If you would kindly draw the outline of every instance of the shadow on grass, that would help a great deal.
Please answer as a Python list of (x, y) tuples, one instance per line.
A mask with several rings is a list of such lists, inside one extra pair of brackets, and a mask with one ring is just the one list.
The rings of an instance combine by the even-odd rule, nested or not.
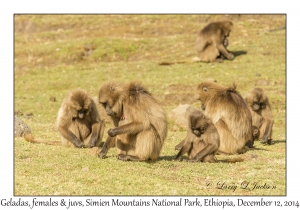
[[(251, 148), (249, 148), (249, 151), (257, 150), (260, 151), (270, 151), (268, 149), (258, 148), (256, 148), (255, 146)], [(268, 146), (272, 146), (270, 145), (265, 145)]]
[[(161, 156), (156, 160), (152, 161), (154, 160), (139, 161), (142, 162), (151, 163), (155, 163), (155, 162), (164, 160), (165, 161), (175, 161), (176, 153), (175, 155), (167, 156)], [(273, 140), (273, 143), (269, 145), (270, 144), (261, 144), (259, 141), (255, 141), (255, 144), (259, 144), (263, 145), (267, 147), (272, 147), (272, 145), (279, 143), (286, 143), (286, 140)], [(248, 152), (250, 151), (255, 151), (253, 150), (262, 151), (269, 151), (268, 149), (264, 148), (258, 148), (254, 146), (251, 148), (250, 148)], [(188, 157), (184, 156), (183, 155), (183, 160), (182, 158), (179, 162), (183, 161)], [(217, 152), (216, 156), (223, 155), (225, 154), (218, 154)], [(112, 156), (110, 158), (114, 157), (116, 156)], [(247, 152), (245, 153), (246, 155), (247, 153)], [(227, 156), (226, 154), (225, 156)], [(229, 154), (228, 156), (230, 156)], [(106, 156), (105, 158), (107, 158)]]
[(267, 142), (269, 143), (261, 143), (260, 141), (261, 145), (270, 146), (271, 146), (278, 143), (286, 143), (286, 140), (271, 140), (271, 143)]
[(174, 160), (176, 156), (177, 155), (172, 155), (174, 156), (161, 156), (157, 159), (160, 161), (161, 160), (171, 161), (175, 161)]
[(282, 143), (286, 143), (286, 140), (273, 140), (274, 143), (272, 144)]
[(233, 51), (235, 52), (231, 52), (235, 57), (239, 57), (238, 56), (247, 54), (247, 51)]

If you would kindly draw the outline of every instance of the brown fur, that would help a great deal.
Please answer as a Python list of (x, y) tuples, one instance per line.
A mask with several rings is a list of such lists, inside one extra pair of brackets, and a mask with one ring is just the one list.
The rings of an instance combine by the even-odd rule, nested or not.
[[(24, 135), (25, 140), (32, 143), (41, 143), (49, 145), (59, 145), (75, 147), (81, 148), (82, 147), (96, 147), (100, 146), (105, 126), (104, 121), (101, 120), (97, 110), (96, 105), (92, 98), (91, 99), (85, 90), (79, 89), (75, 89), (69, 93), (69, 94), (64, 100), (58, 112), (56, 125), (61, 136), (61, 141), (51, 141), (47, 140), (37, 139), (30, 133)], [(81, 111), (85, 110), (85, 113), (82, 113), (82, 118), (79, 117)]]
[(180, 144), (176, 145), (175, 149), (181, 149), (174, 160), (178, 160), (181, 156), (187, 152), (189, 161), (204, 162), (214, 163), (217, 162), (231, 162), (231, 163), (244, 161), (240, 158), (220, 160), (215, 159), (215, 155), (220, 145), (220, 137), (217, 130), (213, 124), (210, 119), (205, 116), (202, 111), (198, 110), (191, 113), (188, 119), (188, 124), (189, 126), (186, 137)]
[[(116, 82), (108, 82), (102, 86), (99, 92), (99, 101), (106, 109), (107, 114), (111, 116), (115, 116), (120, 119), (118, 127), (107, 130), (110, 137), (116, 138), (116, 145), (118, 152), (118, 159), (125, 160), (130, 160), (141, 161), (150, 159), (151, 160), (156, 160), (159, 156), (161, 150), (165, 139), (167, 135), (167, 121), (165, 112), (162, 108), (145, 88), (140, 84), (135, 82), (131, 82), (127, 84), (124, 84)], [(106, 141), (105, 146), (112, 143)], [(101, 158), (104, 154), (100, 152), (99, 155)], [(113, 139), (109, 139), (109, 141), (113, 141)]]
[(254, 142), (254, 141), (259, 139), (260, 132), (258, 127), (257, 127), (253, 125), (252, 126), (252, 139), (247, 142), (246, 145), (248, 148), (253, 148)]
[(247, 93), (244, 98), (251, 113), (252, 117), (252, 124), (258, 128), (259, 128), (259, 134), (258, 139), (261, 139), (261, 142), (271, 144), (272, 142), (272, 130), (273, 124), (274, 122), (270, 104), (267, 95), (265, 94), (263, 89), (259, 88), (254, 88), (254, 89)]
[[(252, 126), (253, 140), (253, 141), (258, 140), (260, 135), (260, 131), (258, 127), (253, 125)], [(252, 122), (253, 124), (253, 119)]]
[(103, 135), (105, 123), (100, 119), (95, 103), (92, 99), (87, 92), (81, 89), (75, 89), (65, 98), (58, 112), (56, 125), (61, 135), (61, 141), (62, 145), (66, 146), (85, 147), (89, 147), (100, 146)]
[(229, 44), (227, 37), (229, 37), (230, 33), (233, 28), (233, 23), (228, 20), (213, 22), (204, 27), (199, 33), (196, 40), (195, 44), (195, 48), (197, 53), (197, 57), (189, 60), (170, 62), (160, 62), (159, 65), (168, 65), (185, 63), (204, 62), (223, 62), (224, 59), (233, 60), (235, 56), (226, 49)]
[(204, 82), (197, 86), (197, 99), (201, 101), (203, 110), (205, 115), (210, 118), (217, 129), (220, 136), (220, 146), (218, 152), (228, 154), (244, 153), (247, 149), (245, 146), (247, 142), (252, 140), (252, 120), (250, 111), (247, 107), (245, 102), (241, 96), (236, 90), (236, 85), (229, 87), (225, 87), (219, 84), (211, 82)]
[(101, 119), (107, 123), (111, 125), (109, 126), (117, 127), (119, 122), (120, 118), (116, 116), (111, 116), (107, 115), (105, 107), (101, 104), (99, 102), (99, 98), (100, 97), (97, 96), (93, 97), (94, 102), (95, 101), (97, 109)]
[(188, 159), (192, 161), (207, 162), (215, 162), (215, 154), (219, 147), (220, 143), (220, 138), (218, 133), (215, 127), (209, 119), (199, 110), (198, 110), (191, 113), (188, 118), (188, 129), (186, 138), (178, 145), (174, 148), (181, 148), (175, 159), (178, 160), (183, 155), (187, 152), (188, 154)]
[[(99, 102), (99, 96), (95, 97), (94, 96), (94, 101), (98, 102), (96, 104), (101, 120), (102, 118), (105, 122), (110, 124), (110, 126), (114, 128), (118, 126), (120, 119), (121, 118), (115, 115), (108, 115), (106, 112), (106, 107), (102, 106), (104, 105)], [(106, 156), (109, 149), (115, 145), (116, 137), (112, 137), (108, 136), (98, 155), (99, 158), (104, 158), (108, 157)]]
[[(196, 44), (195, 46), (199, 59), (203, 62), (211, 62), (220, 61), (224, 59), (225, 58), (231, 60), (235, 57), (234, 56), (233, 54), (228, 52), (226, 48), (227, 47), (229, 43), (227, 38), (229, 35), (233, 27), (233, 23), (231, 21), (225, 20), (227, 21), (221, 21), (213, 22), (204, 27), (200, 32), (196, 40)], [(219, 56), (222, 55), (221, 57)]]
[(61, 142), (59, 141), (52, 141), (40, 139), (36, 139), (31, 133), (28, 133), (24, 134), (24, 137), (27, 142), (34, 143), (40, 143), (50, 145), (61, 146)]

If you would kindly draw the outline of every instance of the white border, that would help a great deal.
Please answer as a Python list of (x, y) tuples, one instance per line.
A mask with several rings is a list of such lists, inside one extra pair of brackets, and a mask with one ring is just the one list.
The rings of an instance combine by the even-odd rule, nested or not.
[[(287, 197), (266, 197), (267, 200), (300, 200), (298, 194), (300, 188), (299, 173), (299, 153), (298, 149), (299, 143), (297, 132), (299, 129), (298, 115), (299, 103), (299, 83), (298, 75), (300, 71), (298, 62), (300, 54), (297, 50), (299, 43), (299, 20), (300, 16), (297, 1), (282, 1), (270, 0), (266, 1), (258, 0), (245, 1), (237, 0), (224, 2), (220, 0), (204, 1), (199, 0), (175, 1), (165, 1), (159, 0), (143, 1), (139, 0), (129, 1), (121, 0), (117, 1), (113, 0), (105, 1), (91, 1), (87, 0), (83, 1), (58, 0), (46, 1), (21, 0), (15, 1), (2, 1), (0, 4), (0, 24), (1, 28), (0, 37), (0, 57), (1, 63), (0, 74), (1, 82), (0, 93), (3, 99), (1, 102), (1, 108), (3, 116), (0, 121), (1, 125), (1, 147), (0, 158), (1, 162), (0, 185), (0, 199), (13, 197), (13, 100), (14, 102), (13, 75), (13, 15), (16, 13), (115, 13), (165, 13), (203, 13), (207, 14), (218, 13), (234, 13), (238, 14), (245, 13), (253, 14), (254, 13), (269, 14), (276, 13), (287, 14), (287, 138), (289, 142), (287, 144)], [(236, 197), (251, 200), (259, 200), (259, 197)], [(72, 197), (72, 199), (84, 200), (87, 198), (81, 197)], [(131, 197), (124, 197), (124, 200), (131, 200)], [(222, 197), (221, 200), (226, 200), (226, 197)], [(124, 209), (132, 209), (132, 207), (127, 207)], [(107, 200), (111, 197), (105, 197)]]

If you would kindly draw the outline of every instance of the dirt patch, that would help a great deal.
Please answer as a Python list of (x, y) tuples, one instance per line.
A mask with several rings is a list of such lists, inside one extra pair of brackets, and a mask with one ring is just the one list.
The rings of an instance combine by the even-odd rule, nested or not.
[(191, 104), (195, 102), (195, 99), (194, 94), (187, 93), (181, 94), (175, 94), (177, 93), (173, 94), (174, 93), (170, 94), (165, 94), (165, 98), (164, 98), (165, 100), (171, 102), (169, 103), (179, 104), (186, 103)]
[(98, 147), (94, 147), (90, 149), (88, 149), (88, 153), (87, 151), (88, 155), (93, 156), (97, 156), (100, 151), (100, 148)]
[(183, 104), (192, 104), (196, 102), (195, 95), (196, 86), (194, 85), (193, 85), (173, 84), (171, 85), (170, 85), (164, 89), (165, 94), (161, 95), (155, 95), (155, 98), (157, 98), (161, 104), (165, 105), (176, 104), (176, 105)]
[(269, 81), (265, 80), (258, 80), (257, 82), (256, 80), (256, 85), (259, 86), (267, 86), (271, 83)]
[(172, 84), (165, 88), (166, 91), (175, 92), (173, 91), (178, 92), (190, 92), (195, 91), (196, 88), (195, 85), (190, 85), (176, 84)]

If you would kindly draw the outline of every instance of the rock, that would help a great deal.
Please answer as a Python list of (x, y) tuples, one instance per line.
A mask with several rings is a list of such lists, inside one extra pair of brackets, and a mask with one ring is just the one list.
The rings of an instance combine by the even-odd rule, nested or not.
[(193, 111), (200, 110), (196, 108), (195, 108), (188, 104), (183, 104), (185, 105), (180, 105), (174, 109), (170, 111), (168, 118), (169, 117), (172, 121), (173, 119), (174, 123), (178, 125), (183, 128), (187, 129), (187, 118)]
[(256, 83), (257, 86), (268, 86), (269, 84), (270, 83), (266, 80), (258, 80)]
[(29, 126), (24, 122), (16, 116), (14, 116), (14, 136), (17, 137), (22, 137), (27, 133), (31, 134), (31, 130)]

